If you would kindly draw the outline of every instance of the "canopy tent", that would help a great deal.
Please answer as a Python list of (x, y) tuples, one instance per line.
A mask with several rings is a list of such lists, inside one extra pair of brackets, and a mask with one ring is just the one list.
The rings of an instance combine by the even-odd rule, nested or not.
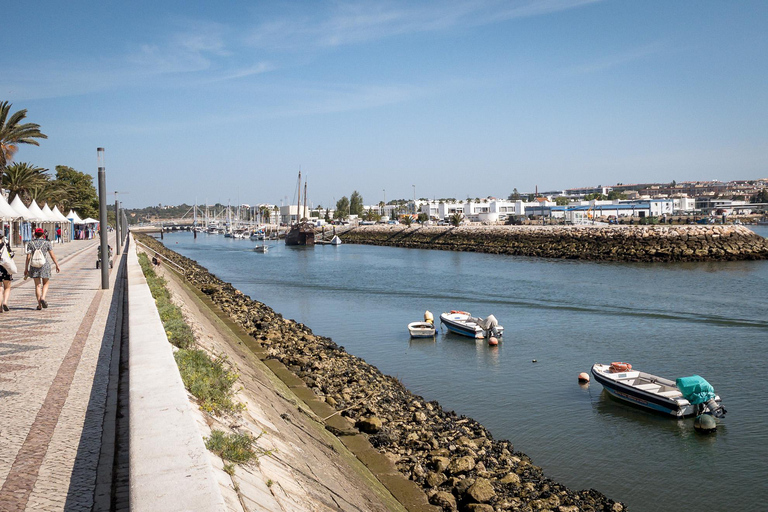
[(43, 212), (37, 204), (35, 200), (32, 200), (31, 204), (29, 205), (28, 210), (33, 217), (34, 215), (36, 221), (41, 222), (51, 222)]
[(46, 202), (41, 209), (43, 214), (47, 221), (54, 222), (58, 223), (61, 222), (53, 213), (49, 207)]
[(0, 193), (0, 219), (5, 220), (11, 220), (15, 219), (19, 217), (18, 213), (10, 206), (4, 196)]
[(89, 217), (81, 221), (82, 224), (97, 224), (100, 222), (97, 220)]
[(59, 220), (57, 221), (69, 223), (71, 219), (69, 219), (63, 215), (56, 205), (51, 212), (55, 215), (54, 216)]
[(77, 214), (74, 210), (70, 210), (69, 214), (66, 217), (70, 220), (75, 224), (83, 224), (82, 220)]
[(22, 217), (26, 221), (41, 221), (42, 219), (31, 213), (27, 207), (23, 203), (18, 194), (11, 203), (10, 206), (18, 213), (18, 217)]

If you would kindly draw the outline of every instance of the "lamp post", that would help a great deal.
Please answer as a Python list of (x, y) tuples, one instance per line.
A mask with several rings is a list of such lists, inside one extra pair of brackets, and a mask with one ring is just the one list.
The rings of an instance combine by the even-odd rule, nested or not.
[(416, 191), (415, 184), (412, 185), (413, 189), (413, 213), (416, 214)]
[(108, 238), (107, 226), (106, 187), (106, 180), (104, 162), (104, 148), (98, 147), (97, 152), (98, 179), (100, 236), (101, 270), (101, 285), (102, 289), (109, 289), (109, 261)]

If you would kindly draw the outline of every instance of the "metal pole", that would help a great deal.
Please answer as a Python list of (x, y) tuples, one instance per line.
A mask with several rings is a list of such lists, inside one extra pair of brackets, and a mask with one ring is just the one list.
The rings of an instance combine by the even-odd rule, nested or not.
[(116, 243), (116, 255), (121, 255), (121, 243), (122, 239), (120, 235), (121, 230), (120, 229), (120, 222), (121, 224), (119, 202), (116, 197), (115, 202), (115, 221)]
[(100, 244), (101, 260), (101, 273), (102, 289), (109, 289), (109, 262), (108, 239), (106, 196), (106, 180), (104, 164), (104, 148), (97, 148), (99, 197)]

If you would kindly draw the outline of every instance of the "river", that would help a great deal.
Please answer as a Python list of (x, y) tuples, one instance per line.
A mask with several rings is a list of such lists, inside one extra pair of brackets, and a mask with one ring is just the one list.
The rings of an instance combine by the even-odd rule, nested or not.
[[(719, 510), (765, 510), (768, 506), (768, 384), (765, 346), (768, 336), (768, 261), (665, 264), (598, 263), (355, 245), (291, 249), (275, 241), (267, 254), (253, 253), (254, 242), (203, 234), (167, 233), (164, 242), (170, 248), (194, 260), (256, 300), (330, 338), (385, 373), (398, 377), (413, 392), (481, 422), (498, 438), (509, 439), (550, 477), (574, 489), (594, 488), (638, 511)], [(637, 369), (672, 378), (699, 373), (714, 386), (728, 412), (713, 436), (695, 433), (692, 419), (678, 420), (646, 412), (610, 399), (599, 384), (579, 385), (576, 377), (597, 362), (628, 361)], [(410, 340), (406, 325), (421, 319), (426, 309), (438, 315), (450, 309), (468, 310), (475, 316), (495, 315), (506, 330), (499, 347), (441, 332), (435, 341)], [(768, 237), (768, 228), (755, 227), (760, 234)]]

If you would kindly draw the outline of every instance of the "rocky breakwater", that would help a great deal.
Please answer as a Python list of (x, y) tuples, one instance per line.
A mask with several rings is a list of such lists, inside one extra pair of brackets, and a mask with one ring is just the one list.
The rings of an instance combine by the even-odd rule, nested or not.
[(282, 362), (322, 399), (349, 420), (347, 431), (331, 430), (338, 435), (364, 432), (371, 444), (393, 461), (400, 472), (421, 486), (431, 502), (446, 511), (467, 511), (486, 512), (510, 510), (556, 510), (560, 512), (604, 511), (621, 512), (625, 507), (595, 490), (574, 491), (546, 477), (528, 456), (518, 451), (507, 440), (495, 440), (489, 431), (473, 419), (445, 410), (437, 403), (412, 394), (395, 378), (383, 374), (375, 367), (348, 353), (329, 338), (316, 335), (305, 325), (286, 319), (264, 304), (251, 299), (227, 283), (223, 282), (193, 261), (165, 248), (153, 239), (142, 237), (143, 242), (186, 269), (186, 279), (208, 296), (266, 349), (270, 357)]
[(470, 226), (451, 227), (435, 226), (424, 227), (418, 226), (410, 227), (388, 225), (352, 227), (339, 235), (345, 243), (353, 243), (427, 249), (451, 250), (540, 257), (610, 261), (649, 262), (668, 261), (716, 261), (768, 259), (768, 241), (743, 226), (684, 225), (678, 226), (655, 225), (645, 226)]

